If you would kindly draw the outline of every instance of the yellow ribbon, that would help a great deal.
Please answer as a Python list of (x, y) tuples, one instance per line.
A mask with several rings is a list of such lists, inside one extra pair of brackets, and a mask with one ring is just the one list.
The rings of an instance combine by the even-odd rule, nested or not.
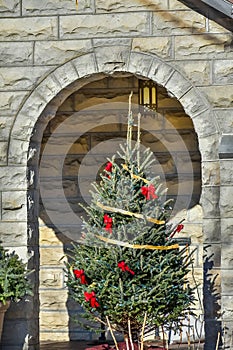
[(104, 237), (99, 235), (95, 235), (97, 238), (105, 242), (130, 248), (136, 249), (140, 249), (157, 250), (166, 250), (177, 249), (179, 248), (179, 244), (176, 244), (168, 246), (158, 246), (148, 245), (130, 244), (130, 243), (112, 239)]
[(123, 169), (128, 170), (126, 171), (130, 172), (132, 178), (144, 181), (147, 185), (150, 181), (139, 176), (132, 173), (128, 168), (126, 164), (122, 164)]
[(142, 214), (130, 212), (122, 209), (106, 206), (98, 202), (96, 204), (102, 209), (106, 211), (111, 212), (120, 213), (124, 215), (133, 216), (137, 218), (143, 219), (145, 218), (147, 221), (160, 225), (164, 224), (166, 222), (163, 220), (159, 220), (149, 217), (145, 217)]

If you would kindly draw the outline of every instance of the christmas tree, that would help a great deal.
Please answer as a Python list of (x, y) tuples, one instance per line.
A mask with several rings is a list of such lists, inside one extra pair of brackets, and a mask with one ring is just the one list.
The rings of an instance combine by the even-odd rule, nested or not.
[(74, 245), (72, 256), (66, 267), (67, 275), (67, 284), (72, 297), (81, 305), (84, 311), (82, 317), (90, 321), (97, 321), (108, 326), (112, 330), (122, 332), (128, 349), (133, 349), (134, 344), (138, 344), (139, 348), (143, 350), (143, 340), (145, 335), (155, 329), (180, 329), (182, 322), (191, 311), (191, 306), (194, 301), (194, 291), (189, 285), (187, 276), (191, 263), (191, 256), (186, 254), (185, 249), (180, 248), (175, 238), (175, 233), (181, 231), (184, 226), (179, 222), (175, 226), (168, 223), (172, 210), (170, 201), (165, 201), (165, 190), (157, 177), (151, 176), (151, 167), (154, 161), (153, 155), (149, 149), (142, 151), (140, 143), (140, 115), (138, 115), (137, 136), (136, 142), (132, 142), (132, 133), (134, 126), (134, 120), (129, 106), (128, 125), (126, 143), (118, 154), (107, 162), (101, 176), (101, 182), (93, 184), (91, 204), (85, 208), (87, 215), (87, 219), (83, 221), (83, 242)]

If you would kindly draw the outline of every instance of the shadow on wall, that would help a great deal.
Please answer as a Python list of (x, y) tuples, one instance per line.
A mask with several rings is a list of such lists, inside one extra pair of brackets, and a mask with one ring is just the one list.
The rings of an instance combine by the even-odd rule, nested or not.
[(216, 349), (220, 349), (222, 345), (222, 341), (223, 333), (221, 321), (221, 310), (220, 301), (221, 297), (219, 289), (219, 274), (215, 273), (214, 268), (214, 253), (208, 256), (208, 252), (212, 250), (212, 245), (204, 246), (204, 253), (205, 251), (204, 260), (204, 277), (203, 292), (204, 298), (205, 312), (204, 316), (205, 324), (205, 335), (206, 333), (205, 342), (205, 349), (208, 350)]

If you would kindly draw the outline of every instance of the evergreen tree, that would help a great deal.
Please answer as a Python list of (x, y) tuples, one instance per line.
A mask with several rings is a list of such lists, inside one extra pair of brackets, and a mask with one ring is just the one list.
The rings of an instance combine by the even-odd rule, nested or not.
[(67, 282), (71, 295), (84, 309), (83, 317), (88, 320), (99, 321), (124, 334), (125, 339), (142, 343), (143, 335), (155, 328), (179, 329), (183, 320), (191, 310), (191, 305), (194, 300), (194, 290), (189, 286), (187, 275), (191, 262), (191, 257), (184, 253), (184, 249), (180, 249), (175, 239), (175, 233), (184, 227), (180, 222), (175, 227), (168, 224), (171, 213), (171, 206), (169, 201), (164, 201), (165, 192), (157, 177), (151, 176), (150, 169), (153, 163), (153, 155), (149, 149), (142, 151), (140, 145), (140, 115), (138, 125), (138, 135), (136, 145), (132, 146), (132, 132), (134, 121), (130, 110), (128, 118), (127, 142), (125, 146), (121, 146), (121, 152), (115, 157), (108, 161), (102, 174), (100, 183), (93, 184), (91, 205), (85, 208), (88, 219), (83, 222), (83, 243), (74, 245), (73, 254), (70, 261), (67, 265)]

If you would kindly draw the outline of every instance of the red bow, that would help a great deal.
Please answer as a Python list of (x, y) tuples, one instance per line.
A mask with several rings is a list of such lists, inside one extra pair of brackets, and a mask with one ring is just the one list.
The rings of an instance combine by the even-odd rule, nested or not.
[(90, 292), (92, 293), (84, 292), (85, 301), (90, 302), (90, 304), (92, 308), (96, 308), (100, 306), (100, 305), (97, 301), (95, 294), (95, 292), (94, 291)]
[(141, 193), (145, 196), (147, 200), (151, 199), (155, 199), (159, 197), (155, 194), (155, 187), (152, 185), (147, 186), (149, 187), (145, 186), (142, 186), (141, 189)]
[(179, 233), (184, 227), (184, 225), (183, 224), (179, 224), (176, 229), (175, 228), (174, 235), (177, 231)]
[[(109, 161), (105, 167), (105, 171), (108, 172), (112, 173), (110, 172), (112, 172), (112, 168), (113, 164), (110, 162)], [(109, 178), (110, 178), (110, 175), (109, 174), (105, 175)]]
[(109, 231), (109, 233), (112, 233), (112, 225), (113, 221), (111, 217), (107, 214), (104, 214), (104, 218), (105, 230)]
[(127, 271), (133, 275), (135, 274), (135, 272), (129, 268), (125, 262), (124, 261), (120, 261), (119, 263), (118, 261), (118, 267), (123, 271)]
[(178, 224), (176, 228), (172, 234), (167, 238), (167, 240), (172, 238), (175, 234), (177, 231), (179, 233), (184, 227), (184, 225), (182, 224)]
[(85, 276), (84, 271), (83, 269), (80, 270), (74, 269), (73, 272), (75, 276), (75, 277), (80, 279), (81, 284), (88, 284), (88, 283)]

